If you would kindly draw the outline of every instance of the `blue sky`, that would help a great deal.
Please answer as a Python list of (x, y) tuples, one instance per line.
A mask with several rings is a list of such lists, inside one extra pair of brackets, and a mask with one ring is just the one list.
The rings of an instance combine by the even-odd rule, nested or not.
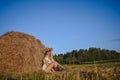
[(0, 0), (0, 35), (4, 34), (6, 32), (11, 31), (15, 31), (24, 32), (32, 35), (41, 40), (43, 44), (47, 46), (48, 47), (53, 47), (54, 49), (53, 53), (56, 54), (61, 53), (65, 53), (72, 50), (87, 49), (90, 47), (104, 48), (106, 49), (115, 50), (120, 52), (120, 1), (118, 0)]

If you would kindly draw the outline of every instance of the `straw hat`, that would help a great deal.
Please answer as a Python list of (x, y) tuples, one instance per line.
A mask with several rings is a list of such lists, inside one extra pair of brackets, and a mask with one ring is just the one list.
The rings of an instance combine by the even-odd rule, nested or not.
[(46, 48), (46, 49), (45, 53), (53, 50), (53, 48)]

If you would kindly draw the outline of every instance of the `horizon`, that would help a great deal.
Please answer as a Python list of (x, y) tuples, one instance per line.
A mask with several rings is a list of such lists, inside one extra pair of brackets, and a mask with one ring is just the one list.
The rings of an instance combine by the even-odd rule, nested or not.
[(53, 49), (53, 54), (57, 54), (64, 53), (74, 50), (84, 49), (88, 49), (92, 47), (103, 49), (114, 50), (118, 52), (120, 52), (120, 1), (118, 0), (79, 0), (81, 1), (75, 0), (69, 0), (71, 1), (63, 0), (56, 0), (58, 1), (53, 0), (49, 1), (50, 0), (0, 0), (0, 35), (2, 35), (7, 32), (9, 31), (13, 31), (22, 32), (35, 36), (35, 38), (39, 39), (46, 47), (52, 47)]

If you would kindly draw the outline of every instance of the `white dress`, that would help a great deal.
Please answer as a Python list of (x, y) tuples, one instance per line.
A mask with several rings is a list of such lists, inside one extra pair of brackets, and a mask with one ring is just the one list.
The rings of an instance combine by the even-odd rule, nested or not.
[(45, 57), (43, 60), (44, 64), (43, 64), (42, 68), (44, 71), (47, 67), (46, 63), (45, 65), (46, 62), (50, 64), (50, 63), (54, 62), (53, 58), (51, 61), (48, 57)]

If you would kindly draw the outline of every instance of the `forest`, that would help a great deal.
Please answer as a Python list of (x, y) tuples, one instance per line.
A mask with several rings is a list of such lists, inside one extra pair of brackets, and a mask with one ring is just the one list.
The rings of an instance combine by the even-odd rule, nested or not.
[(90, 47), (87, 51), (87, 49), (73, 50), (71, 52), (63, 53), (56, 55), (54, 55), (54, 59), (60, 63), (63, 64), (77, 64), (88, 63), (97, 62), (98, 63), (103, 61), (103, 62), (107, 61), (105, 62), (110, 61), (114, 61), (112, 62), (120, 61), (120, 52), (118, 52), (114, 50), (103, 49), (91, 47), (91, 49)]

